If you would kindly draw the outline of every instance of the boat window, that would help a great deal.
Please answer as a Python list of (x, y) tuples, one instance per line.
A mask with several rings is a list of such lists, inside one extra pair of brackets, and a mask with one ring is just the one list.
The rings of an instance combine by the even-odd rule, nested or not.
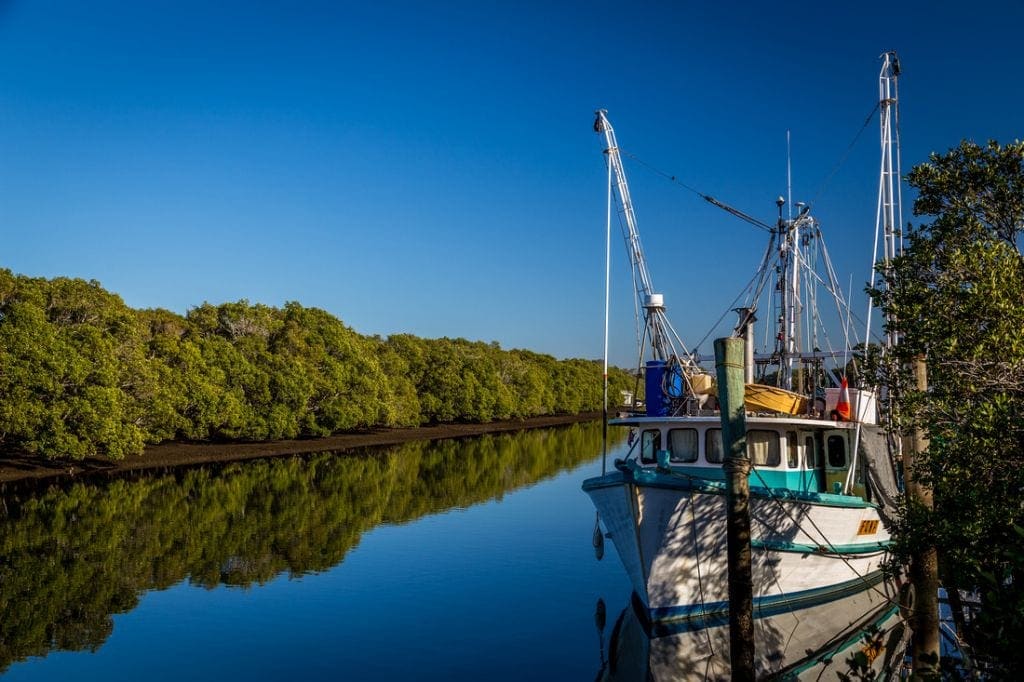
[(787, 458), (788, 468), (795, 469), (799, 467), (799, 445), (796, 432), (789, 431), (786, 433), (787, 449)]
[(846, 467), (845, 438), (840, 435), (830, 435), (827, 439), (826, 450), (827, 448), (827, 463), (830, 468), (842, 468)]
[(819, 465), (814, 437), (810, 435), (805, 436), (805, 450), (807, 461), (807, 467), (811, 469), (817, 468)]
[(708, 463), (721, 463), (723, 460), (723, 451), (721, 429), (707, 429), (705, 439), (705, 456)]
[(669, 440), (671, 453), (670, 457), (670, 461), (675, 462), (695, 462), (698, 457), (698, 438), (697, 429), (671, 429), (669, 432)]
[[(777, 466), (781, 462), (779, 435), (776, 431), (758, 430), (749, 430), (747, 434), (747, 453), (751, 460), (752, 464), (759, 466)], [(705, 438), (705, 458), (710, 463), (721, 463), (723, 459), (723, 450), (721, 429), (708, 429)]]
[(747, 453), (753, 465), (758, 466), (778, 466), (781, 461), (779, 435), (776, 431), (758, 430), (748, 430), (747, 435)]
[(660, 430), (643, 430), (641, 438), (641, 462), (648, 464), (656, 462), (657, 451), (661, 448), (661, 435)]

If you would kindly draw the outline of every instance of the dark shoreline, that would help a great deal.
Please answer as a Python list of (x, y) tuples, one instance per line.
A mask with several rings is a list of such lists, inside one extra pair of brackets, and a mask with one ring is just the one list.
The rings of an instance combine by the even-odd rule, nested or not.
[(127, 472), (239, 461), (254, 459), (398, 444), (418, 440), (433, 440), (476, 436), (486, 434), (565, 425), (600, 419), (600, 412), (538, 417), (525, 420), (508, 420), (479, 424), (445, 424), (408, 428), (380, 428), (340, 434), (323, 438), (257, 442), (193, 443), (172, 442), (147, 447), (141, 455), (117, 461), (94, 458), (79, 460), (51, 460), (0, 454), (0, 484), (28, 481), (60, 481), (80, 475), (88, 476), (98, 474), (116, 475)]

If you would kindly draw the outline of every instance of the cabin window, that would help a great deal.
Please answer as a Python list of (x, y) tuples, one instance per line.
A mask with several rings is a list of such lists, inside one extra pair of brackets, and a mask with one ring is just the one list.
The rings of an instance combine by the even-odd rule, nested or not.
[(661, 449), (661, 435), (660, 430), (643, 430), (641, 438), (641, 462), (647, 464), (656, 462), (657, 451)]
[(807, 461), (807, 467), (811, 469), (817, 468), (819, 465), (814, 437), (808, 434), (805, 438), (805, 449)]
[(796, 432), (790, 431), (786, 432), (787, 450), (787, 464), (790, 469), (794, 469), (799, 468), (799, 445)]
[[(749, 430), (747, 434), (747, 453), (751, 460), (752, 464), (759, 466), (776, 466), (781, 462), (779, 436), (775, 431), (757, 430)], [(721, 429), (708, 429), (706, 433), (705, 448), (705, 455), (708, 463), (721, 463), (723, 459), (723, 450)]]
[(681, 463), (695, 462), (698, 457), (698, 435), (696, 429), (671, 429), (669, 432), (669, 440), (671, 453), (669, 461)]
[(721, 429), (709, 429), (706, 431), (705, 444), (705, 456), (708, 463), (721, 463), (723, 460), (723, 447), (722, 442)]
[(830, 468), (846, 468), (845, 438), (840, 435), (830, 435), (827, 439), (826, 447), (827, 451), (827, 463)]
[(778, 466), (781, 461), (779, 435), (776, 431), (758, 430), (748, 430), (747, 435), (747, 453), (753, 465), (758, 466)]

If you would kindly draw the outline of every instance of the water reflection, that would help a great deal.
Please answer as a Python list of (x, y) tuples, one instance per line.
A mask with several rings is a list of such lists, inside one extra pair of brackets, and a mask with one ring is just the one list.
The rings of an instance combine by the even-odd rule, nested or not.
[[(759, 679), (887, 679), (899, 672), (910, 631), (904, 621), (898, 591), (884, 583), (860, 593), (818, 606), (755, 618), (755, 664)], [(597, 680), (616, 681), (730, 680), (728, 618), (699, 626), (683, 624), (673, 627), (662, 626), (654, 631), (637, 615), (637, 610), (631, 606), (621, 612), (605, 640), (600, 622), (602, 665)], [(603, 601), (596, 610), (603, 611)]]
[(600, 451), (601, 431), (592, 424), (433, 443), (411, 443), (384, 450), (342, 455), (330, 453), (187, 470), (127, 479), (66, 485), (31, 494), (4, 494), (0, 523), (0, 672), (16, 661), (57, 650), (96, 651), (113, 631), (112, 615), (133, 610), (144, 591), (166, 588), (184, 580), (206, 587), (262, 584), (281, 574), (299, 575), (326, 570), (342, 562), (364, 533), (380, 524), (402, 524), (429, 514), (482, 503), (572, 468)]

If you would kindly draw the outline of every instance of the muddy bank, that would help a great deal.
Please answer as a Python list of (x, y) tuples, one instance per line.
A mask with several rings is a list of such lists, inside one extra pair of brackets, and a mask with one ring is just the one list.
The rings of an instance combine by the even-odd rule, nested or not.
[(253, 442), (221, 443), (167, 443), (147, 447), (141, 455), (118, 461), (89, 458), (77, 461), (48, 460), (0, 454), (0, 483), (32, 480), (57, 479), (85, 474), (117, 473), (219, 462), (227, 462), (316, 452), (348, 450), (365, 447), (391, 445), (416, 440), (431, 440), (466, 437), (486, 434), (571, 424), (600, 418), (600, 413), (587, 413), (578, 415), (560, 415), (521, 420), (498, 421), (485, 424), (447, 424), (412, 428), (376, 429), (335, 435), (326, 438)]

